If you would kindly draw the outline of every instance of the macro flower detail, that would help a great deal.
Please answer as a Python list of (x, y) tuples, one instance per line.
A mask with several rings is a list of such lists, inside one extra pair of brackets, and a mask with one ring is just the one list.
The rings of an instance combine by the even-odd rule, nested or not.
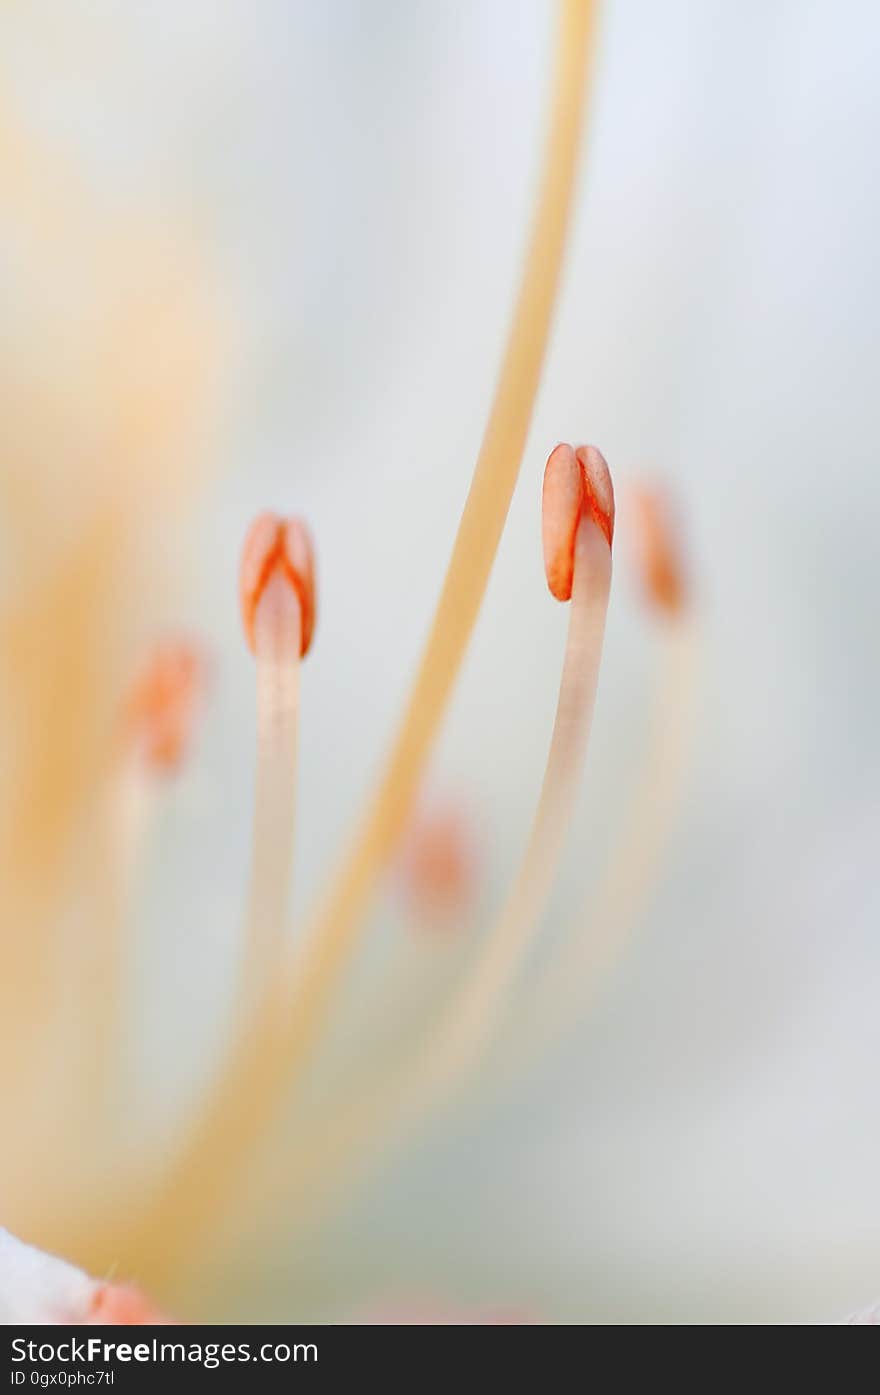
[(386, 7), (369, 40), (351, 6), (73, 5), (62, 19), (40, 0), (0, 19), (1, 394), (0, 517), (0, 1316), (4, 1321), (489, 1323), (852, 1316), (876, 1325), (872, 1185), (880, 1144), (865, 1106), (875, 1042), (871, 613), (877, 473), (870, 459), (872, 305), (866, 291), (876, 238), (858, 232), (870, 182), (846, 179), (871, 152), (861, 126), (874, 93), (853, 18), (701, 12), (554, 0), (537, 6)]
[[(562, 4), (552, 115), (532, 237), (497, 391), (429, 640), (398, 735), (348, 856), (330, 882), (330, 893), (291, 945), (287, 932), (293, 868), (301, 659), (310, 648), (315, 616), (315, 566), (310, 534), (301, 520), (261, 513), (245, 537), (238, 591), (245, 637), (256, 661), (257, 750), (251, 861), (241, 935), (241, 962), (226, 1042), (200, 1096), (157, 1137), (127, 1148), (116, 1116), (128, 1082), (122, 1010), (123, 925), (130, 903), (133, 868), (147, 832), (143, 817), (118, 819), (120, 770), (110, 764), (98, 819), (125, 842), (105, 906), (77, 951), (77, 993), (87, 1008), (85, 1050), (64, 1118), (50, 1127), (76, 1132), (87, 1119), (115, 1158), (108, 1194), (98, 1205), (88, 1168), (21, 1181), (7, 1192), (7, 1212), (25, 1234), (97, 1272), (110, 1268), (137, 1281), (186, 1314), (187, 1297), (215, 1247), (228, 1243), (244, 1221), (269, 1205), (304, 1206), (313, 1190), (410, 1128), (463, 1079), (483, 1054), (535, 932), (562, 848), (593, 709), (610, 579), (610, 480), (598, 453), (582, 451), (584, 522), (575, 526), (570, 633), (543, 791), (521, 867), (476, 958), (419, 1044), (353, 1092), (329, 1092), (307, 1148), (301, 1136), (289, 1155), (278, 1132), (284, 1103), (320, 1066), (333, 1006), (363, 930), (364, 916), (402, 839), (485, 589), (519, 469), (550, 326), (573, 190), (593, 7), (584, 0)], [(199, 666), (192, 651), (167, 647), (130, 683), (125, 722), (147, 760), (125, 768), (126, 803), (140, 808), (151, 770), (181, 762), (195, 713)], [(273, 1157), (288, 1157), (288, 1176), (254, 1198), (249, 1179)]]

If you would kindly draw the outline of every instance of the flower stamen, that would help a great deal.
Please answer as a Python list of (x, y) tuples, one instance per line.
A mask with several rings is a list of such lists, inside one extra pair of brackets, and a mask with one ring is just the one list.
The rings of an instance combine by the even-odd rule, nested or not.
[[(125, 959), (124, 931), (134, 899), (134, 888), (152, 823), (159, 784), (179, 771), (190, 748), (207, 681), (209, 662), (200, 647), (190, 640), (175, 638), (157, 643), (136, 674), (123, 701), (117, 754), (109, 772), (98, 832), (102, 868), (97, 904), (90, 909), (89, 923), (76, 938), (69, 975), (78, 990), (71, 999), (78, 1018), (69, 1028), (74, 1040), (81, 1039), (86, 1054), (81, 1069), (88, 1128), (106, 1125), (123, 1072), (122, 1030)], [(65, 1052), (65, 1057), (74, 1060), (77, 1053)]]
[(401, 861), (401, 881), (409, 914), (419, 929), (449, 929), (459, 923), (473, 895), (476, 876), (477, 852), (474, 834), (462, 809), (457, 803), (449, 802), (419, 812), (409, 831)]
[(505, 1042), (503, 1069), (509, 1075), (521, 1068), (525, 1058), (546, 1050), (575, 1028), (611, 967), (618, 962), (663, 864), (670, 837), (678, 822), (692, 754), (699, 652), (696, 618), (684, 580), (686, 571), (676, 514), (667, 496), (655, 488), (641, 485), (628, 490), (627, 501), (634, 504), (638, 547), (637, 555), (643, 591), (652, 610), (664, 620), (660, 633), (660, 659), (644, 760), (639, 763), (640, 777), (622, 828), (607, 861), (598, 887), (593, 889), (559, 947), (538, 972)]
[[(501, 911), (432, 1034), (398, 1072), (386, 1073), (372, 1092), (362, 1091), (327, 1127), (323, 1149), (313, 1149), (308, 1158), (293, 1163), (287, 1185), (301, 1205), (305, 1190), (325, 1187), (334, 1167), (356, 1160), (359, 1167), (370, 1160), (369, 1148), (388, 1143), (389, 1131), (404, 1132), (459, 1081), (489, 1041), (511, 986), (532, 942), (550, 894), (570, 824), (591, 724), (598, 680), (611, 578), (611, 537), (614, 505), (610, 473), (601, 453), (594, 448), (558, 447), (547, 462), (544, 497), (544, 535), (572, 531), (573, 545), (570, 621), (554, 725), (540, 799), (523, 859)], [(573, 488), (572, 462), (583, 475), (583, 489)], [(561, 508), (566, 516), (546, 517)]]
[(250, 1006), (282, 953), (293, 860), (300, 661), (311, 645), (315, 615), (315, 569), (310, 533), (301, 521), (264, 513), (252, 523), (242, 551), (239, 592), (245, 636), (256, 659), (257, 699), (257, 761), (251, 867), (246, 911), (244, 997)]
[(125, 743), (156, 774), (172, 773), (179, 769), (189, 749), (207, 674), (207, 662), (198, 647), (189, 641), (173, 640), (158, 645), (134, 680), (124, 705)]
[(685, 575), (681, 545), (677, 532), (677, 522), (666, 491), (647, 485), (641, 485), (630, 488), (630, 503), (633, 509), (639, 552), (639, 564), (644, 592), (650, 603), (669, 616), (680, 615), (687, 603)]

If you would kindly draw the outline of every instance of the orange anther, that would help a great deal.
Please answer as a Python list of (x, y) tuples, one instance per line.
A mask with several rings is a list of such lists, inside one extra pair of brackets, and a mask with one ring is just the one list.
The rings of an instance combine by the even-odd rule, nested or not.
[(668, 497), (663, 490), (642, 485), (632, 489), (631, 493), (638, 536), (642, 580), (648, 599), (659, 608), (670, 614), (678, 614), (684, 605), (686, 591), (681, 548), (674, 517)]
[(239, 588), (242, 619), (246, 637), (251, 650), (255, 653), (255, 616), (261, 597), (270, 578), (279, 569), (296, 592), (301, 607), (301, 656), (305, 656), (311, 644), (315, 619), (315, 579), (314, 556), (310, 533), (304, 522), (295, 518), (286, 519), (267, 511), (255, 519), (246, 536), (240, 566)]
[(545, 468), (542, 507), (542, 527), (545, 568), (549, 587), (556, 600), (570, 600), (573, 583), (575, 540), (579, 524), (585, 515), (593, 518), (611, 547), (614, 524), (614, 494), (609, 470), (604, 457), (594, 446), (581, 446), (575, 451), (569, 444), (560, 444), (551, 452)]
[(205, 685), (208, 666), (204, 655), (190, 642), (178, 640), (164, 643), (156, 647), (133, 682), (125, 704), (125, 716), (128, 728), (140, 745), (147, 763), (158, 770), (171, 771), (179, 766), (189, 745), (201, 695)]
[(468, 820), (459, 806), (451, 803), (439, 806), (418, 816), (414, 822), (405, 851), (403, 866), (404, 882), (408, 899), (415, 913), (435, 923), (443, 922), (465, 909), (474, 891), (478, 858), (476, 846)]

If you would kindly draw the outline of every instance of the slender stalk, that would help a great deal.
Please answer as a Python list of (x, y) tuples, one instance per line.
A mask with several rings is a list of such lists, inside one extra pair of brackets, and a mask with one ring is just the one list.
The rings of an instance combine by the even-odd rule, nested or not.
[(277, 972), (282, 961), (293, 863), (301, 636), (301, 617), (299, 600), (284, 576), (278, 573), (269, 581), (255, 619), (257, 706), (257, 762), (250, 879), (245, 920), (242, 1001), (245, 1011), (254, 1009), (272, 973)]
[(526, 1002), (518, 1005), (517, 1020), (503, 1064), (508, 1074), (557, 1042), (576, 1027), (610, 971), (619, 962), (651, 889), (655, 887), (682, 801), (693, 737), (697, 643), (693, 617), (686, 613), (665, 622), (664, 655), (648, 753), (626, 827), (612, 855), (598, 890), (591, 893), (559, 948), (530, 987)]
[(119, 1105), (124, 1076), (124, 1008), (126, 941), (125, 937), (137, 874), (152, 819), (157, 791), (155, 774), (145, 767), (140, 750), (126, 752), (109, 790), (102, 831), (104, 863), (97, 904), (88, 908), (93, 917), (88, 934), (78, 935), (68, 952), (74, 954), (69, 976), (75, 989), (71, 1006), (75, 1019), (64, 1022), (74, 1045), (69, 1058), (82, 1066), (78, 1091), (71, 1091), (71, 1103), (77, 1096), (84, 1101), (85, 1116), (80, 1127), (100, 1131), (105, 1140)]
[[(570, 821), (589, 734), (598, 680), (611, 576), (611, 555), (608, 543), (593, 521), (586, 517), (578, 529), (574, 581), (567, 645), (549, 754), (541, 794), (524, 858), (500, 917), (488, 935), (475, 966), (469, 971), (462, 992), (449, 1010), (447, 1028), (432, 1053), (438, 1078), (458, 1073), (477, 1053), (481, 1043), (490, 1038), (499, 1008), (528, 947), (550, 893)], [(420, 1105), (426, 1101), (420, 1090)]]

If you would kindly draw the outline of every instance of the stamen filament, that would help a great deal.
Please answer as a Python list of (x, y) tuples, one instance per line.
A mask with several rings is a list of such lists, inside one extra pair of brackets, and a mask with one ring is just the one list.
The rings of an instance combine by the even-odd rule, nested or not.
[(573, 1030), (621, 956), (664, 863), (668, 842), (677, 824), (692, 753), (698, 667), (698, 636), (679, 527), (679, 516), (665, 490), (640, 484), (628, 490), (643, 592), (658, 625), (661, 654), (648, 743), (631, 809), (604, 869), (598, 889), (590, 892), (581, 912), (553, 954), (530, 979), (527, 996), (511, 1004), (505, 1031), (499, 1038), (495, 1076), (511, 1078)]
[(133, 898), (134, 886), (155, 807), (159, 781), (178, 770), (186, 756), (205, 686), (208, 664), (199, 647), (186, 639), (158, 644), (136, 676), (125, 701), (117, 761), (108, 776), (108, 788), (98, 837), (103, 854), (98, 903), (91, 911), (91, 923), (70, 948), (75, 959), (69, 974), (76, 988), (73, 1004), (80, 1020), (73, 1025), (76, 1037), (82, 1038), (87, 1053), (82, 1074), (87, 1113), (86, 1128), (107, 1126), (109, 1111), (124, 1075), (122, 1026), (125, 982), (125, 931)]
[(598, 679), (611, 576), (611, 555), (607, 540), (592, 520), (584, 517), (578, 529), (570, 621), (555, 722), (541, 795), (525, 856), (501, 916), (486, 941), (477, 966), (469, 973), (462, 998), (450, 1013), (450, 1039), (443, 1052), (451, 1064), (461, 1053), (467, 1054), (491, 1032), (496, 1009), (517, 968), (551, 890), (571, 816), (589, 734)]
[(255, 1008), (268, 982), (281, 966), (294, 848), (300, 661), (310, 647), (315, 619), (315, 569), (311, 538), (304, 523), (267, 512), (258, 516), (249, 529), (242, 552), (239, 587), (242, 618), (246, 638), (255, 655), (257, 672), (257, 767), (251, 867), (244, 938), (245, 958), (241, 997), (246, 1013)]
[[(71, 949), (76, 958), (70, 974), (79, 991), (74, 996), (75, 1021), (71, 1025), (74, 1041), (81, 1040), (85, 1055), (82, 1077), (86, 1129), (107, 1128), (123, 1073), (122, 1066), (125, 963), (124, 931), (133, 900), (133, 890), (142, 851), (151, 825), (157, 791), (154, 774), (145, 768), (139, 751), (127, 753), (109, 791), (103, 831), (104, 870), (89, 935), (78, 935)], [(68, 1059), (77, 1060), (76, 1051)]]
[(245, 960), (242, 991), (244, 1005), (251, 1008), (282, 955), (292, 868), (294, 843), (301, 632), (301, 610), (298, 596), (279, 571), (269, 581), (255, 616), (255, 638), (257, 699), (257, 759), (251, 865), (244, 934)]
[(654, 886), (679, 812), (692, 750), (698, 645), (693, 617), (680, 611), (666, 618), (663, 657), (648, 752), (626, 826), (610, 859), (599, 889), (590, 894), (559, 949), (530, 986), (524, 1020), (520, 1012), (504, 1064), (508, 1072), (565, 1037), (577, 1025), (608, 973), (618, 963), (650, 889)]

